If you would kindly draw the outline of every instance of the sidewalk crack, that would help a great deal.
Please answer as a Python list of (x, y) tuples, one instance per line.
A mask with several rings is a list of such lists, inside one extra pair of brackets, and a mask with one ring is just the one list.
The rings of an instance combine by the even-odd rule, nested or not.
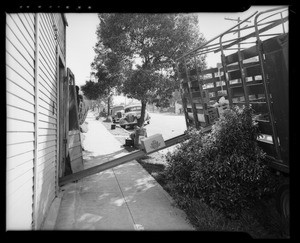
[(125, 195), (124, 195), (119, 182), (117, 177), (113, 168), (112, 169), (112, 170), (114, 174), (116, 180), (119, 188), (120, 190), (126, 205), (130, 214), (131, 218), (133, 222), (134, 229), (137, 230), (142, 230), (144, 229), (142, 225), (138, 224), (137, 225), (133, 217), (132, 213), (130, 209), (127, 201)]

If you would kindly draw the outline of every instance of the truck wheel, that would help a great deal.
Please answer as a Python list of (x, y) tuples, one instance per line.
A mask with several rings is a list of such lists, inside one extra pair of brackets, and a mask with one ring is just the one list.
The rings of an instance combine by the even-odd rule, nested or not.
[(289, 184), (284, 184), (280, 186), (277, 193), (277, 208), (282, 218), (282, 222), (284, 227), (284, 230), (286, 234), (289, 234), (289, 229), (290, 211), (290, 201)]

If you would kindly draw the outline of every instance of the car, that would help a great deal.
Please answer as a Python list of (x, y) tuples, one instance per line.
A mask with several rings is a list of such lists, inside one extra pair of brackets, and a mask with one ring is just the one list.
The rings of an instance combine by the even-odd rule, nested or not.
[[(141, 105), (132, 105), (125, 107), (125, 108), (123, 117), (119, 120), (119, 123), (122, 128), (126, 128), (126, 126), (129, 126), (131, 128), (138, 124), (138, 119), (140, 119), (141, 115)], [(150, 116), (146, 109), (145, 114), (145, 116), (144, 123), (149, 124), (150, 122)]]
[(111, 115), (113, 122), (114, 123), (118, 123), (121, 117), (122, 119), (124, 112), (124, 106), (120, 105), (117, 106), (114, 106), (111, 110)]

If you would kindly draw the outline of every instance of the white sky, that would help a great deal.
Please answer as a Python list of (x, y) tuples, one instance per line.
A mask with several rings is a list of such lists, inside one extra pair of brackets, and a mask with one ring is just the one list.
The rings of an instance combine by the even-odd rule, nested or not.
[(91, 68), (90, 64), (92, 63), (95, 55), (93, 48), (95, 45), (97, 40), (96, 35), (96, 30), (99, 20), (97, 14), (73, 13), (65, 13), (68, 24), (66, 31), (66, 64), (71, 70), (75, 76), (75, 80), (76, 84), (80, 86), (85, 84), (85, 80), (89, 79)]
[[(94, 58), (95, 54), (93, 48), (97, 40), (96, 35), (96, 30), (99, 20), (96, 13), (66, 13), (66, 16), (68, 24), (66, 32), (66, 40), (67, 56), (66, 58), (67, 66), (71, 69), (75, 76), (75, 83), (80, 86), (86, 83), (84, 82), (89, 79), (90, 73), (92, 71), (90, 65)], [(226, 17), (236, 19), (240, 17), (242, 21), (256, 11), (263, 11), (277, 6), (254, 6), (244, 12), (208, 13), (199, 13), (200, 32), (202, 32), (207, 40), (209, 40), (221, 33), (234, 26), (237, 22), (223, 19)], [(209, 66), (216, 66), (217, 59), (208, 57), (207, 60)]]

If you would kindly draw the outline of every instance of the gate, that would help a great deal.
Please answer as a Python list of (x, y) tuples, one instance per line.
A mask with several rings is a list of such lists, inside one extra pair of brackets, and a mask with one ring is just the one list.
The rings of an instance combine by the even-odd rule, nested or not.
[(69, 116), (68, 127), (68, 147), (67, 145), (68, 151), (68, 159), (70, 164), (70, 168), (73, 173), (83, 170), (83, 162), (81, 142), (80, 133), (79, 121), (78, 108), (78, 98), (76, 92), (75, 79), (74, 75), (68, 67), (67, 69), (67, 73), (68, 93), (68, 105), (69, 103), (68, 112)]

